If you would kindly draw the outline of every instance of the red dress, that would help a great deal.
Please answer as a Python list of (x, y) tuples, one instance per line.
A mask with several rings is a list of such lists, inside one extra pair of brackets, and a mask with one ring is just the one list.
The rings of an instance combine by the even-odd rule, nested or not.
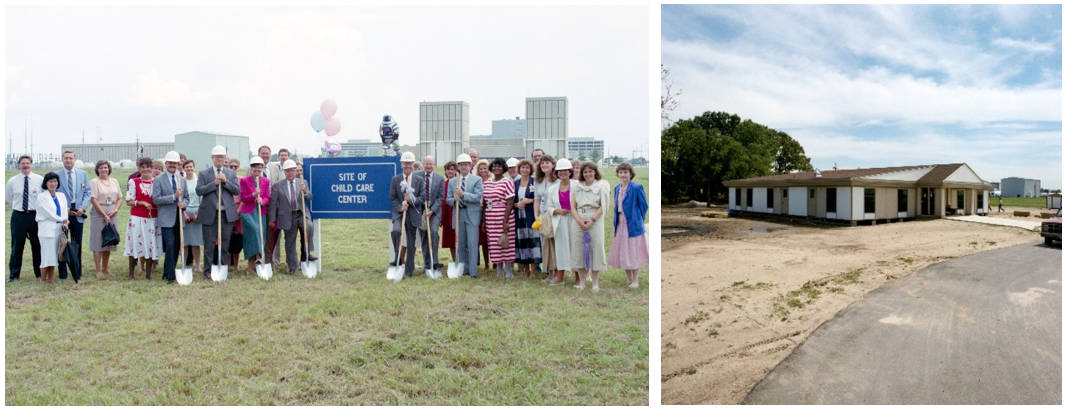
[(445, 184), (446, 199), (443, 199), (441, 210), (441, 222), (443, 229), (441, 239), (441, 244), (442, 248), (452, 249), (456, 248), (456, 232), (453, 226), (453, 207), (448, 205), (447, 202), (448, 195), (450, 191), (448, 181), (446, 179)]

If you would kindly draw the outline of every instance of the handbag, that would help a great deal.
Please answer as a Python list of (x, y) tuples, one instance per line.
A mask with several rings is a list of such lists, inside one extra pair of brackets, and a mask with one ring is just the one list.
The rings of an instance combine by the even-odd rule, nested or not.
[(69, 241), (68, 237), (65, 233), (58, 236), (58, 245), (56, 250), (58, 254), (58, 261), (65, 261), (64, 251)]
[(552, 214), (551, 210), (546, 212), (542, 212), (537, 221), (540, 222), (540, 226), (536, 229), (546, 238), (553, 238), (554, 236), (553, 228), (552, 223)]
[(114, 224), (106, 224), (102, 230), (102, 246), (106, 247), (111, 246), (117, 246), (120, 240), (119, 235), (116, 228)]

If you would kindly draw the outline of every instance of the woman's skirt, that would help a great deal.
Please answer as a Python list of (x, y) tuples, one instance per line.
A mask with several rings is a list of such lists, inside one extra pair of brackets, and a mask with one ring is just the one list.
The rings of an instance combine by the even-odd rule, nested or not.
[[(184, 225), (184, 245), (189, 246), (204, 246), (203, 235), (203, 225), (195, 220)], [(193, 217), (196, 217), (196, 212), (188, 214)]]
[[(503, 206), (497, 206), (486, 215), (487, 231), (487, 238), (490, 250), (490, 259), (492, 263), (511, 263), (515, 261), (516, 252), (515, 247), (515, 236), (514, 222), (511, 220), (505, 221), (505, 214), (508, 209)], [(499, 244), (501, 237), (506, 237), (504, 247)], [(502, 224), (506, 225), (507, 231), (505, 229)]]
[[(104, 215), (97, 212), (95, 207), (90, 207), (89, 246), (89, 251), (94, 252), (100, 252), (105, 251), (109, 252), (116, 251), (118, 246), (116, 245), (104, 247), (103, 244), (102, 232), (105, 225), (104, 220)], [(103, 209), (107, 212), (113, 211), (117, 205), (112, 205), (110, 209), (106, 207)], [(116, 228), (116, 233), (118, 230), (114, 218), (110, 224)]]
[(604, 218), (602, 217), (595, 222), (588, 230), (584, 232), (578, 224), (572, 220), (570, 233), (571, 241), (571, 266), (573, 270), (587, 269), (585, 258), (585, 252), (584, 233), (588, 233), (590, 237), (589, 245), (590, 261), (589, 270), (596, 271), (603, 271), (607, 269), (604, 244), (605, 243), (604, 232)]
[[(54, 237), (39, 237), (41, 252), (41, 263), (39, 267), (53, 267), (58, 266), (58, 256), (59, 252), (58, 243), (58, 236)], [(57, 232), (57, 234), (63, 234), (61, 228), (55, 227), (58, 223), (49, 222), (47, 223), (37, 222), (38, 226), (38, 232), (45, 228), (41, 226), (47, 224), (47, 227), (54, 228)]]
[(528, 206), (523, 209), (518, 209), (515, 218), (516, 262), (522, 264), (538, 264), (542, 261), (541, 239), (541, 235), (531, 227), (533, 222), (528, 222), (525, 212), (532, 211), (532, 206)]
[(260, 225), (262, 224), (264, 231), (268, 228), (268, 224), (266, 215), (260, 215), (260, 221), (256, 221), (256, 214), (246, 214), (242, 213), (241, 216), (243, 227), (243, 244), (244, 258), (249, 259), (261, 253), (261, 243), (263, 249), (267, 249), (267, 235), (260, 231)]
[(234, 224), (234, 227), (231, 234), (230, 241), (228, 244), (228, 253), (232, 255), (237, 255), (241, 253), (244, 245), (242, 220), (238, 219)]
[(162, 237), (160, 229), (156, 229), (156, 219), (140, 217), (131, 215), (128, 222), (125, 241), (124, 255), (128, 257), (141, 258), (157, 260), (162, 256)]
[(628, 233), (626, 221), (623, 217), (620, 217), (620, 222), (616, 232), (616, 236), (612, 244), (608, 264), (612, 267), (627, 270), (635, 270), (649, 265), (649, 248), (645, 234), (635, 237), (628, 237)]

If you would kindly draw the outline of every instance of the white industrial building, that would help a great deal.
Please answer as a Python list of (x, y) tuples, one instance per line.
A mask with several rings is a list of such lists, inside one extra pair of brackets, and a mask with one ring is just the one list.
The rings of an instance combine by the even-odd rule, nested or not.
[(203, 169), (211, 166), (211, 151), (215, 146), (220, 145), (226, 148), (228, 157), (238, 158), (242, 168), (247, 168), (250, 159), (254, 155), (249, 146), (249, 137), (199, 131), (193, 131), (175, 135), (174, 150), (185, 155), (194, 161), (198, 169)]
[(584, 153), (587, 157), (591, 156), (594, 152), (600, 152), (601, 156), (603, 157), (605, 153), (604, 148), (604, 140), (596, 140), (591, 137), (580, 137), (578, 138), (570, 138), (567, 142), (569, 151), (571, 155), (578, 156), (580, 152)]
[(433, 155), (440, 162), (446, 162), (441, 158), (456, 158), (460, 153), (465, 153), (470, 144), (470, 129), (469, 125), (470, 109), (468, 102), (458, 101), (451, 101), (447, 102), (420, 102), (419, 134), (418, 157), (421, 158), (427, 155)]
[(170, 151), (175, 149), (175, 143), (165, 143), (143, 142), (139, 144), (143, 147), (143, 155), (139, 155), (137, 143), (112, 143), (90, 144), (62, 144), (60, 152), (73, 151), (78, 159), (91, 166), (97, 161), (103, 159), (117, 163), (123, 160), (135, 160), (142, 156), (153, 159), (162, 158)]
[(949, 215), (963, 215), (986, 214), (988, 206), (988, 193), (994, 186), (983, 181), (966, 163), (827, 171), (803, 172), (729, 181), (723, 182), (728, 188), (729, 209), (735, 211), (774, 214), (843, 221), (856, 225), (860, 222), (875, 223), (922, 218), (940, 218)]
[(568, 146), (568, 101), (567, 97), (526, 98), (526, 130), (525, 152), (530, 152), (536, 149), (541, 149), (547, 154), (557, 158), (569, 157)]
[(1001, 197), (1040, 197), (1041, 191), (1041, 184), (1040, 180), (1028, 179), (1017, 177), (1011, 177), (1007, 178), (1003, 178), (1001, 182)]

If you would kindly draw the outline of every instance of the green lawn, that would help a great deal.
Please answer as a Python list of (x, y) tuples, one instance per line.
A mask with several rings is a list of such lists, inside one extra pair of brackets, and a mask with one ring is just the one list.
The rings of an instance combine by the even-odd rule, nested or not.
[[(1003, 197), (1003, 205), (1007, 206), (1024, 207), (1045, 209), (1047, 202), (1045, 197), (1018, 198), (1016, 197)], [(991, 207), (996, 211), (998, 204), (998, 197), (991, 197), (989, 200)]]
[[(157, 267), (153, 281), (92, 278), (92, 255), (83, 247), (88, 277), (76, 286), (68, 282), (50, 288), (33, 279), (28, 245), (21, 280), (6, 286), (6, 405), (647, 405), (649, 397), (649, 304), (647, 268), (642, 269), (640, 290), (626, 289), (624, 272), (615, 269), (602, 274), (601, 292), (579, 291), (567, 286), (550, 287), (536, 279), (501, 280), (487, 273), (483, 279), (431, 281), (423, 276), (393, 284), (387, 281), (387, 220), (323, 220), (323, 271), (314, 279), (276, 274), (269, 282), (231, 270), (229, 280), (217, 284), (198, 276), (190, 286), (164, 286)], [(113, 275), (126, 275), (121, 243), (110, 264)], [(648, 187), (648, 169), (639, 169), (638, 182)], [(124, 227), (129, 213), (124, 207), (117, 222)], [(617, 183), (613, 172), (604, 172), (611, 183)], [(125, 181), (128, 171), (115, 176)]]

